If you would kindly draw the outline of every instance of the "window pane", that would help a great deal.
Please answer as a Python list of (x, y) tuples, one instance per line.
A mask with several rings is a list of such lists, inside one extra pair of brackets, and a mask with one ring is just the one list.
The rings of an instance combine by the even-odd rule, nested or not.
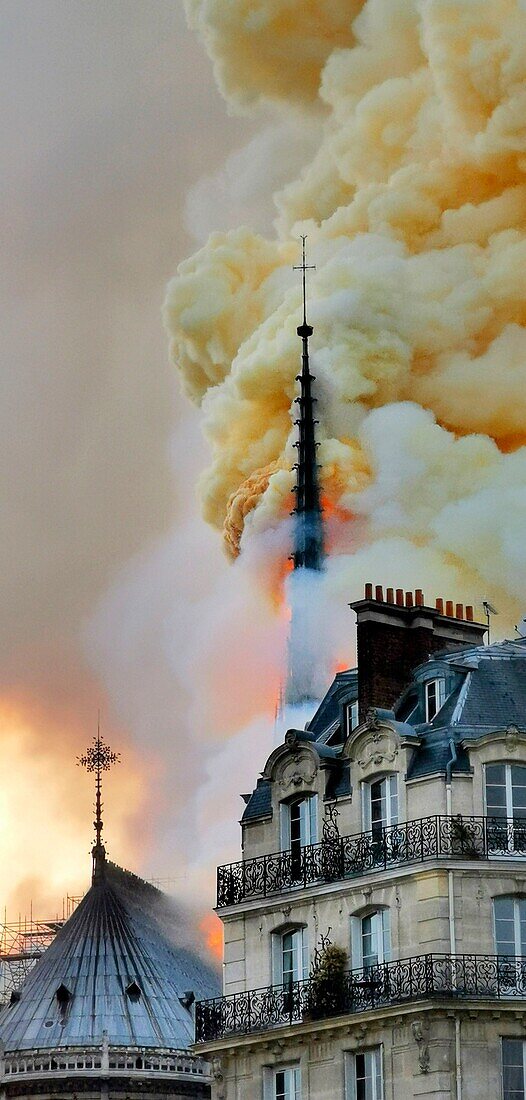
[(524, 1046), (522, 1040), (504, 1039), (502, 1043), (504, 1100), (524, 1100), (525, 1095), (524, 1088)]
[(375, 1048), (355, 1055), (354, 1060), (354, 1100), (383, 1100), (382, 1081), (381, 1048)]
[(486, 804), (488, 816), (504, 817), (508, 816), (508, 812), (506, 792), (506, 765), (486, 765)]
[(512, 789), (513, 815), (522, 816), (526, 816), (526, 767), (516, 765), (510, 767), (511, 775)]

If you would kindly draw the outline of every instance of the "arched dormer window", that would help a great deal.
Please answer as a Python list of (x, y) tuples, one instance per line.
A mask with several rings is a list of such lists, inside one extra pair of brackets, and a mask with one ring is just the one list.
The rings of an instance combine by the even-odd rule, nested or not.
[(293, 877), (301, 878), (302, 856), (302, 850), (309, 845), (317, 843), (317, 794), (310, 794), (291, 799), (287, 802), (280, 803), (280, 843), (282, 852), (290, 852), (291, 862), (291, 872)]
[(398, 774), (392, 774), (362, 784), (362, 814), (363, 828), (365, 832), (372, 832), (373, 838), (379, 840), (382, 836), (383, 829), (398, 823)]

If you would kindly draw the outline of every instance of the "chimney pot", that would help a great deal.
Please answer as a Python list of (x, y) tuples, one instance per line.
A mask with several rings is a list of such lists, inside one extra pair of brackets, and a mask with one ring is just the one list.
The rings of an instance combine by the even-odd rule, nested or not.
[(376, 601), (381, 602), (383, 602), (383, 590), (382, 586), (377, 585), (375, 588), (375, 597)]
[(402, 589), (396, 589), (396, 604), (400, 606), (404, 606), (404, 593)]
[(387, 603), (392, 604), (394, 603), (394, 592), (393, 588), (387, 588), (386, 593), (386, 597)]
[(444, 614), (444, 600), (441, 598), (437, 598), (436, 601), (436, 609), (439, 614), (442, 615)]
[(373, 587), (372, 583), (365, 583), (365, 599), (372, 599), (373, 595)]
[(415, 593), (415, 602), (417, 606), (423, 606), (424, 604), (424, 600), (423, 591), (419, 589), (417, 589)]
[(474, 614), (473, 607), (472, 605), (467, 605), (465, 611), (466, 620), (469, 621), (473, 621)]
[(446, 604), (446, 616), (450, 617), (454, 617), (453, 605), (453, 601), (447, 599)]
[(409, 608), (413, 607), (413, 593), (412, 591), (408, 591), (405, 595), (405, 606)]
[(456, 607), (456, 618), (459, 619), (463, 619), (464, 615), (464, 613), (463, 604), (457, 602)]

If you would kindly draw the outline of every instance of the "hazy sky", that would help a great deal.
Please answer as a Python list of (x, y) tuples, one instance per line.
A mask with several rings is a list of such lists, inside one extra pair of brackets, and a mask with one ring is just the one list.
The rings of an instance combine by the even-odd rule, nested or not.
[[(93, 611), (117, 582), (126, 563), (140, 560), (171, 530), (171, 570), (177, 571), (177, 517), (197, 514), (193, 485), (179, 483), (173, 460), (174, 437), (184, 418), (183, 439), (199, 468), (201, 443), (170, 367), (160, 313), (166, 283), (182, 258), (197, 246), (185, 227), (185, 200), (190, 187), (219, 167), (226, 156), (252, 134), (250, 122), (228, 117), (203, 49), (187, 29), (179, 0), (4, 0), (1, 10), (2, 151), (2, 304), (3, 324), (0, 465), (2, 479), (0, 733), (4, 744), (0, 812), (4, 840), (0, 848), (1, 904), (26, 906), (30, 895), (42, 903), (70, 885), (70, 870), (90, 841), (90, 791), (74, 769), (75, 756), (93, 734), (99, 704), (120, 738), (140, 745), (137, 760), (130, 749), (125, 769), (139, 771), (144, 729), (174, 711), (178, 700), (162, 698), (165, 670), (144, 667), (144, 685), (129, 682), (129, 666), (123, 656), (122, 706), (104, 690), (105, 654), (92, 634), (88, 654), (85, 639)], [(43, 853), (32, 839), (43, 835), (55, 851), (47, 883), (39, 882)], [(65, 821), (69, 833), (82, 829), (82, 841), (61, 871)], [(224, 569), (218, 539), (201, 527), (212, 569)], [(125, 855), (135, 850), (129, 835), (137, 832), (138, 814), (129, 806), (128, 842), (122, 841)], [(67, 790), (55, 784), (59, 771), (68, 777)], [(49, 777), (41, 769), (48, 758), (53, 768)], [(122, 637), (116, 645), (125, 652), (130, 639)], [(159, 697), (161, 718), (149, 703)], [(155, 731), (161, 741), (170, 731)]]

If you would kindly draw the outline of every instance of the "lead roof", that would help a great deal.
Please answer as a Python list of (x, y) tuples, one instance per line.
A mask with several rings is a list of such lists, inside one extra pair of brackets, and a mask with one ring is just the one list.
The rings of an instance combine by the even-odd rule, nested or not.
[[(407, 778), (417, 778), (437, 772), (444, 773), (452, 757), (451, 745), (455, 747), (456, 758), (452, 766), (453, 772), (465, 773), (470, 771), (469, 745), (486, 735), (505, 730), (511, 725), (526, 733), (526, 638), (517, 639), (435, 654), (414, 671), (414, 679), (391, 711), (377, 711), (378, 715), (404, 736), (412, 735), (416, 742)], [(304, 740), (313, 740), (317, 752), (323, 756), (328, 742), (336, 756), (340, 754), (346, 737), (345, 710), (358, 696), (358, 671), (350, 670), (337, 675), (306, 728)], [(431, 723), (425, 722), (423, 681), (438, 676), (445, 676), (447, 696), (444, 704)], [(269, 780), (259, 780), (242, 816), (245, 823), (271, 813), (271, 786)], [(350, 792), (347, 764), (340, 760), (341, 776), (333, 775), (330, 782), (330, 796), (343, 797)]]
[(213, 968), (202, 960), (193, 945), (181, 943), (181, 922), (169, 899), (155, 888), (106, 860), (85, 897), (30, 973), (22, 987), (19, 999), (0, 1011), (0, 1037), (7, 1051), (100, 1044), (105, 1031), (110, 1044), (184, 1050), (193, 1040), (193, 1022), (190, 1010), (179, 1001), (190, 990), (198, 1000), (219, 994), (220, 981)]

